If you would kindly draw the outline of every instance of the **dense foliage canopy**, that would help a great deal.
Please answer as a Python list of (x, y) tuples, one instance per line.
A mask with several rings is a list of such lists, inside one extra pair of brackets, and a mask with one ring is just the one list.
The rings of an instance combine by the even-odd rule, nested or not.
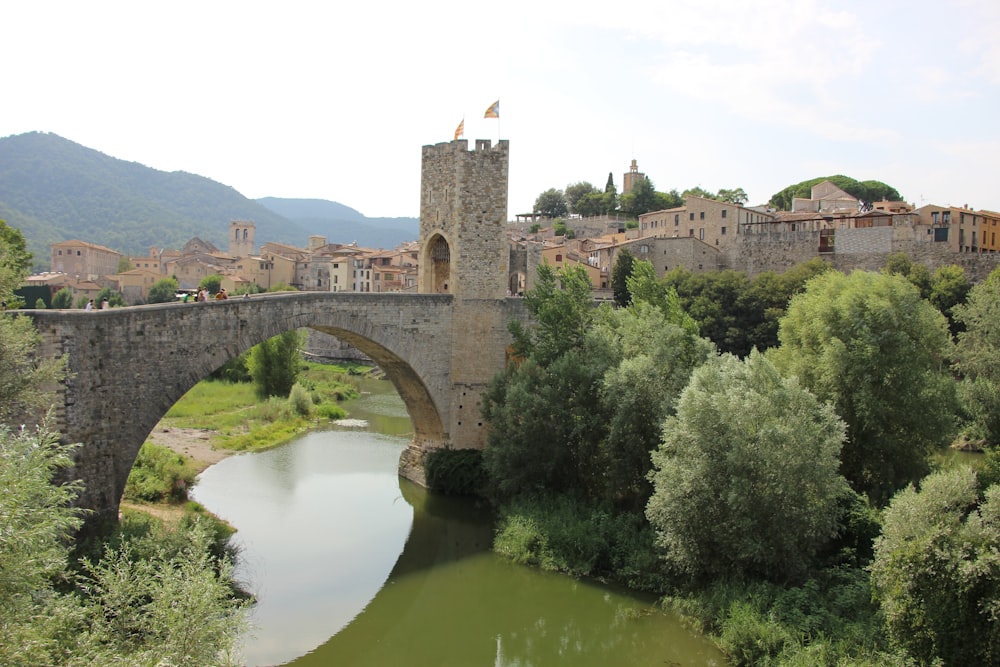
[(876, 504), (884, 504), (896, 491), (928, 473), (928, 454), (944, 445), (953, 431), (957, 389), (946, 365), (952, 350), (946, 319), (901, 276), (856, 271), (848, 275), (830, 271), (808, 281), (805, 291), (793, 297), (779, 328), (780, 347), (771, 350), (776, 365), (785, 375), (794, 375), (821, 400), (830, 401), (848, 426), (848, 438), (842, 454), (842, 472), (857, 491), (867, 494)]
[(803, 578), (817, 549), (836, 534), (839, 517), (838, 501), (847, 495), (848, 485), (838, 472), (840, 451), (845, 427), (830, 406), (820, 402), (794, 380), (785, 380), (762, 354), (754, 352), (743, 362), (730, 355), (715, 357), (694, 371), (691, 381), (681, 395), (676, 414), (665, 422), (662, 445), (654, 455), (654, 493), (645, 512), (658, 532), (666, 560), (680, 570), (700, 577), (753, 575), (778, 580)]
[(955, 368), (963, 376), (962, 393), (972, 427), (972, 438), (982, 439), (991, 446), (1000, 445), (1000, 272), (994, 271), (988, 280), (973, 287), (968, 294), (967, 302), (954, 306), (954, 317), (964, 330), (958, 334), (955, 356)]
[(919, 490), (909, 487), (895, 497), (885, 512), (882, 534), (876, 541), (875, 558), (871, 567), (873, 590), (885, 616), (890, 638), (925, 665), (941, 659), (943, 665), (994, 665), (1000, 663), (1000, 550), (1000, 485), (993, 485), (982, 494), (974, 471), (968, 467), (934, 473), (922, 481)]

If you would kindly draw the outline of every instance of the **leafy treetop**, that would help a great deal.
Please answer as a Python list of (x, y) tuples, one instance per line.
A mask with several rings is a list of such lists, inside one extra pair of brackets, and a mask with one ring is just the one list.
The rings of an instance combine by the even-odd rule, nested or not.
[(870, 210), (874, 202), (883, 200), (898, 201), (902, 200), (900, 193), (894, 188), (882, 182), (873, 180), (859, 181), (844, 175), (829, 176), (813, 178), (787, 187), (772, 196), (769, 202), (769, 206), (786, 211), (791, 210), (792, 200), (796, 198), (810, 198), (812, 187), (824, 181), (829, 181), (839, 188), (858, 199), (863, 209)]

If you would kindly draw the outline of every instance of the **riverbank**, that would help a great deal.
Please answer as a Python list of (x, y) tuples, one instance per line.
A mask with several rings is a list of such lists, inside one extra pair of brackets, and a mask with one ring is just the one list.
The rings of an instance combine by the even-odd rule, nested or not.
[(170, 427), (158, 425), (146, 440), (154, 444), (166, 447), (177, 453), (190, 459), (198, 474), (210, 466), (237, 452), (219, 448), (212, 445), (212, 438), (218, 435), (217, 431), (206, 429)]

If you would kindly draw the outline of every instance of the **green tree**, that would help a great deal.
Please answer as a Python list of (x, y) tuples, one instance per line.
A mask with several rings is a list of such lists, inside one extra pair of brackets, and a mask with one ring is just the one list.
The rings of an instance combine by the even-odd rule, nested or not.
[(742, 206), (748, 202), (748, 196), (741, 186), (734, 189), (720, 189), (715, 198), (721, 201), (730, 203)]
[(994, 271), (987, 280), (972, 287), (965, 303), (956, 305), (953, 309), (955, 320), (963, 330), (957, 336), (954, 368), (962, 377), (962, 392), (973, 431), (972, 436), (985, 439), (990, 446), (1000, 444), (1000, 272)]
[(40, 358), (35, 352), (42, 339), (29, 318), (0, 317), (0, 424), (27, 423), (40, 423), (45, 412), (51, 405), (52, 393), (44, 388), (53, 386), (64, 377), (64, 363), (62, 359)]
[(539, 268), (536, 286), (525, 294), (525, 304), (535, 323), (529, 330), (516, 321), (511, 323), (515, 352), (522, 361), (519, 365), (512, 365), (494, 379), (484, 397), (482, 413), (491, 426), (482, 461), (490, 479), (490, 492), (494, 499), (502, 501), (524, 494), (557, 493), (583, 489), (591, 485), (585, 470), (597, 458), (597, 443), (603, 433), (600, 399), (598, 388), (607, 363), (600, 351), (586, 349), (586, 338), (595, 314), (589, 279), (583, 266), (557, 270), (543, 263)]
[(109, 307), (122, 307), (127, 305), (122, 294), (119, 292), (106, 287), (101, 289), (95, 298), (95, 304), (101, 304), (104, 299), (108, 299)]
[(882, 534), (876, 541), (871, 573), (874, 597), (880, 604), (890, 639), (897, 645), (903, 647), (921, 664), (966, 665), (994, 665), (1000, 663), (1000, 626), (997, 622), (1000, 603), (1000, 485), (990, 486), (981, 498), (975, 472), (966, 466), (934, 473), (922, 481), (920, 490), (910, 487), (900, 492), (885, 511)]
[(197, 288), (206, 290), (208, 293), (213, 295), (219, 292), (223, 278), (223, 276), (219, 274), (213, 274), (202, 278)]
[(0, 299), (10, 304), (14, 303), (13, 293), (23, 282), (24, 277), (28, 275), (33, 259), (32, 254), (27, 251), (25, 239), (20, 230), (9, 226), (2, 220), (0, 220)]
[(557, 270), (546, 264), (541, 264), (538, 269), (538, 274), (534, 288), (525, 294), (525, 306), (536, 322), (536, 326), (530, 330), (523, 328), (518, 321), (512, 322), (511, 327), (516, 351), (521, 357), (536, 356), (544, 366), (571, 348), (580, 348), (594, 316), (592, 286), (585, 268), (578, 266)]
[(552, 188), (540, 194), (536, 200), (534, 205), (533, 212), (549, 218), (560, 218), (567, 215), (568, 211), (566, 198), (562, 191)]
[(596, 216), (607, 213), (607, 193), (602, 193), (596, 192), (586, 194), (574, 203), (572, 211), (584, 217)]
[(272, 396), (287, 397), (298, 378), (302, 363), (301, 358), (302, 336), (297, 330), (290, 330), (269, 339), (251, 348), (247, 361), (247, 367), (254, 382), (257, 394), (262, 398)]
[(156, 281), (149, 289), (147, 301), (152, 304), (159, 303), (168, 303), (176, 300), (175, 295), (179, 285), (177, 280), (172, 277), (167, 277)]
[(631, 301), (628, 289), (627, 281), (632, 272), (633, 264), (635, 260), (634, 255), (626, 248), (622, 248), (618, 253), (612, 270), (611, 283), (615, 303), (620, 307), (626, 307)]
[(922, 264), (914, 262), (906, 253), (891, 253), (886, 259), (883, 272), (890, 274), (897, 274), (904, 277), (917, 288), (923, 298), (929, 298), (931, 287), (931, 276), (927, 267)]
[(661, 209), (663, 202), (656, 191), (653, 182), (647, 177), (637, 178), (633, 185), (631, 191), (621, 196), (621, 208), (627, 215), (635, 217), (648, 212)]
[(119, 260), (117, 269), (117, 273), (123, 273), (131, 270), (135, 268), (132, 264), (130, 260), (127, 256), (122, 256)]
[(751, 297), (750, 282), (745, 273), (730, 270), (705, 273), (695, 273), (681, 267), (670, 271), (664, 276), (664, 282), (675, 289), (684, 308), (698, 324), (701, 334), (714, 342), (722, 352), (729, 352), (741, 357), (746, 356), (754, 346), (750, 337), (763, 318), (761, 304), (748, 303)]
[(600, 442), (596, 474), (604, 481), (603, 498), (641, 513), (653, 489), (650, 480), (651, 454), (660, 444), (663, 421), (675, 411), (677, 401), (693, 370), (705, 362), (715, 351), (711, 343), (697, 335), (685, 313), (671, 308), (663, 309), (640, 298), (627, 308), (612, 309), (602, 308), (588, 337), (587, 349), (593, 356), (608, 360), (601, 383), (602, 414), (607, 415), (606, 434)]
[(682, 194), (682, 198), (686, 200), (690, 196), (695, 196), (708, 199), (715, 199), (716, 197), (715, 193), (704, 189), (699, 186), (686, 189)]
[(568, 212), (584, 215), (577, 207), (579, 202), (585, 198), (594, 195), (600, 195), (600, 191), (589, 182), (584, 181), (569, 185), (565, 188), (565, 196)]
[(610, 171), (602, 198), (603, 213), (610, 215), (619, 209), (619, 196), (613, 179), (613, 175)]
[(73, 292), (67, 287), (63, 287), (54, 294), (52, 298), (52, 307), (55, 309), (70, 309), (73, 305)]
[(72, 533), (81, 526), (80, 512), (71, 505), (80, 492), (80, 484), (52, 484), (57, 473), (71, 466), (73, 446), (60, 444), (56, 436), (44, 430), (26, 429), (14, 431), (0, 424), (0, 508), (0, 623), (0, 665), (30, 665), (57, 664), (60, 634), (73, 631), (66, 627), (66, 617), (73, 613), (72, 606), (63, 604), (57, 596), (55, 585), (65, 573)]
[(965, 302), (972, 287), (972, 283), (967, 277), (963, 268), (956, 265), (946, 265), (935, 270), (930, 278), (930, 287), (928, 299), (948, 320), (950, 329), (953, 335), (957, 335), (962, 329), (961, 325), (956, 320), (954, 314), (955, 307)]
[[(213, 537), (208, 528), (199, 522), (184, 534), (184, 542), (174, 554), (157, 546), (128, 541), (118, 548), (108, 549), (99, 563), (85, 562), (81, 588), (86, 592), (85, 609), (90, 622), (90, 664), (121, 665), (173, 665), (188, 667), (240, 664), (235, 653), (235, 642), (247, 626), (247, 602), (235, 600), (229, 585), (232, 578), (232, 564), (224, 559), (220, 562), (212, 555)], [(147, 555), (137, 554), (144, 546), (152, 552)]]
[(728, 354), (712, 359), (693, 372), (691, 381), (681, 395), (676, 415), (666, 421), (662, 446), (654, 453), (654, 492), (645, 513), (657, 532), (664, 556), (673, 567), (697, 577), (758, 576), (780, 581), (801, 579), (808, 571), (812, 555), (838, 532), (838, 501), (850, 492), (845, 481), (838, 473), (838, 454), (844, 438), (844, 426), (829, 405), (823, 404), (794, 380), (782, 378), (772, 364), (760, 353), (752, 353), (744, 362)]
[(861, 209), (870, 209), (873, 203), (885, 199), (893, 201), (901, 201), (902, 197), (896, 189), (884, 183), (872, 180), (860, 182), (850, 177), (838, 175), (810, 179), (787, 187), (773, 195), (769, 201), (769, 205), (779, 210), (791, 210), (792, 200), (796, 198), (811, 198), (811, 190), (813, 186), (828, 180), (836, 186), (859, 200)]
[(831, 402), (848, 425), (848, 438), (842, 454), (842, 472), (857, 491), (867, 494), (876, 505), (884, 505), (894, 492), (927, 474), (929, 455), (944, 445), (953, 433), (957, 389), (946, 365), (952, 350), (945, 318), (901, 276), (859, 271), (846, 275), (832, 270), (808, 281), (805, 291), (793, 297), (779, 330), (780, 347), (770, 351), (775, 364), (786, 374), (795, 376), (821, 400)]

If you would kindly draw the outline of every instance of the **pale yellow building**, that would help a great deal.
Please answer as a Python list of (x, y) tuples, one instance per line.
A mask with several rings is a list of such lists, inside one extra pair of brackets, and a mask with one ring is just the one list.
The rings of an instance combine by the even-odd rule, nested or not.
[(62, 272), (79, 279), (87, 279), (92, 280), (104, 275), (112, 275), (116, 273), (122, 254), (103, 246), (79, 240), (70, 240), (50, 245), (51, 259), (50, 267), (53, 272)]

